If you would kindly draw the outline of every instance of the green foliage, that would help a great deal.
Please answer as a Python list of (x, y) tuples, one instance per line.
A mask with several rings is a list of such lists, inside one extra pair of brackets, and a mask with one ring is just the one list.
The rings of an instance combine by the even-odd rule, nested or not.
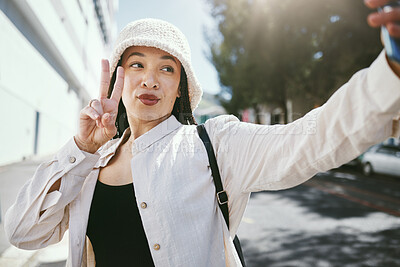
[(362, 0), (209, 0), (213, 7), (213, 15), (218, 23), (219, 38), (215, 38), (210, 41), (211, 60), (218, 71), (221, 85), (232, 95), (231, 99), (222, 103), (228, 112), (236, 114), (239, 110), (249, 107), (255, 107), (259, 104), (275, 104), (286, 110), (286, 99), (294, 97), (301, 97), (317, 106), (323, 104), (336, 88), (346, 81), (355, 71), (368, 66), (382, 49), (379, 37), (379, 31), (369, 28), (366, 22), (366, 16), (370, 12), (364, 5)]

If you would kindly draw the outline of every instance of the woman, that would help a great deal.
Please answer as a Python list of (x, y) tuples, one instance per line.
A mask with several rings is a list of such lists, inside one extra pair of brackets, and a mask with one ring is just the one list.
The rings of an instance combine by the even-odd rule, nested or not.
[[(121, 33), (111, 59), (111, 83), (107, 61), (102, 61), (102, 75), (99, 99), (93, 100), (81, 111), (79, 131), (50, 161), (40, 165), (34, 176), (22, 189), (14, 205), (6, 212), (5, 227), (7, 235), (14, 245), (26, 249), (36, 249), (58, 242), (68, 228), (70, 244), (68, 266), (152, 266), (242, 266), (232, 242), (251, 192), (263, 190), (277, 190), (292, 187), (305, 181), (319, 171), (324, 171), (350, 160), (370, 146), (383, 140), (391, 134), (394, 125), (392, 119), (400, 109), (400, 67), (386, 59), (384, 51), (370, 68), (355, 74), (349, 82), (336, 92), (326, 104), (293, 123), (286, 125), (266, 126), (241, 123), (233, 116), (222, 116), (207, 121), (205, 125), (215, 151), (224, 187), (229, 197), (230, 228), (228, 229), (218, 207), (206, 152), (197, 134), (192, 112), (200, 101), (201, 91), (192, 69), (188, 44), (182, 33), (171, 24), (158, 20), (146, 19), (131, 23)], [(398, 14), (386, 19), (387, 14), (377, 14), (381, 20), (375, 26), (400, 19)]]

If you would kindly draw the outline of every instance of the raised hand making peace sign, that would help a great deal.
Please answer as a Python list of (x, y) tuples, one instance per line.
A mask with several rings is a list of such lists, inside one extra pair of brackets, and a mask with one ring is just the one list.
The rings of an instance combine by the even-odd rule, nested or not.
[(115, 124), (118, 111), (118, 105), (120, 101), (124, 84), (124, 70), (121, 66), (117, 68), (116, 81), (110, 98), (107, 97), (110, 83), (110, 73), (108, 60), (102, 60), (102, 66), (99, 99), (94, 99), (90, 101), (88, 105), (81, 110), (80, 114), (79, 131), (77, 135), (75, 135), (75, 141), (80, 149), (90, 153), (96, 152), (101, 146), (114, 137), (117, 131)]

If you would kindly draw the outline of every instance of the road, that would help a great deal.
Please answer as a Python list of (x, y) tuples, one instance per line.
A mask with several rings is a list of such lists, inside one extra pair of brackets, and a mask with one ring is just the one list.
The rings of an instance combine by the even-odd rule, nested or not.
[[(348, 267), (373, 266), (383, 267), (400, 266), (400, 178), (381, 176), (366, 177), (353, 169), (341, 168), (325, 173), (321, 173), (302, 185), (284, 191), (253, 193), (238, 232), (243, 248), (248, 267), (281, 267), (285, 266), (306, 267), (329, 267), (333, 266)], [(13, 203), (19, 189), (33, 174), (41, 159), (19, 163), (0, 167), (0, 201), (2, 218), (7, 208)], [(26, 258), (37, 263), (36, 267), (62, 266), (67, 253), (67, 242), (57, 247), (50, 248), (34, 255), (28, 254)], [(0, 223), (0, 254), (10, 246), (5, 237), (2, 223)], [(22, 265), (4, 263), (0, 257), (0, 267), (14, 267)]]
[(328, 172), (319, 174), (304, 184), (291, 189), (275, 192), (262, 192), (253, 194), (238, 232), (242, 245), (246, 261), (249, 267), (271, 267), (294, 266), (298, 267), (365, 266), (383, 267), (400, 266), (400, 178), (375, 175), (367, 178), (352, 168), (341, 168)]

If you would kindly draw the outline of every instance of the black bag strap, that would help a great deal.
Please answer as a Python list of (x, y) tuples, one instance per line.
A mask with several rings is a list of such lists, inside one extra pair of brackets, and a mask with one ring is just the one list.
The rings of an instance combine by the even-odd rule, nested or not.
[[(197, 125), (197, 129), (199, 136), (203, 142), (207, 152), (211, 170), (213, 179), (215, 185), (216, 191), (216, 196), (219, 206), (221, 210), (227, 226), (229, 230), (229, 217), (228, 200), (228, 196), (222, 185), (220, 174), (214, 151), (210, 140), (206, 130), (203, 123), (199, 125)], [(241, 248), (240, 241), (236, 235), (233, 241), (235, 248), (237, 252), (243, 267), (246, 267), (244, 260), (243, 253)]]
[(206, 130), (203, 124), (199, 124), (197, 128), (198, 133), (204, 144), (207, 151), (208, 157), (213, 178), (216, 190), (216, 195), (219, 206), (223, 214), (226, 223), (229, 230), (229, 218), (228, 201), (228, 197), (226, 193), (223, 188), (222, 184), (219, 170), (212, 145)]

